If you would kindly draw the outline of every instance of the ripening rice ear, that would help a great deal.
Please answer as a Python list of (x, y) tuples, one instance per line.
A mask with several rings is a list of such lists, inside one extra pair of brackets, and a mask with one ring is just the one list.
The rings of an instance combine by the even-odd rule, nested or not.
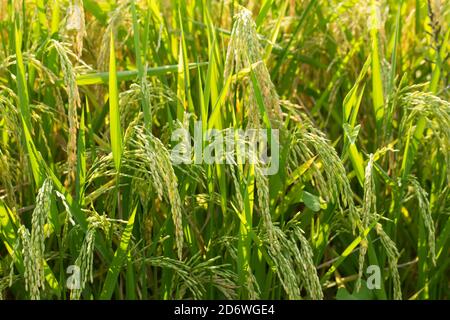
[(83, 39), (86, 33), (85, 26), (85, 16), (84, 11), (83, 2), (79, 0), (74, 0), (68, 8), (67, 13), (67, 18), (66, 29), (69, 34), (74, 33), (73, 47), (78, 57), (82, 56), (83, 46)]
[(279, 97), (271, 80), (269, 72), (263, 60), (262, 50), (256, 29), (256, 26), (252, 18), (252, 13), (248, 10), (244, 8), (240, 8), (239, 12), (236, 14), (230, 40), (227, 51), (224, 74), (224, 80), (228, 79), (233, 74), (237, 74), (245, 69), (250, 68), (254, 74), (257, 82), (249, 86), (250, 88), (246, 94), (249, 100), (249, 107), (247, 111), (249, 119), (248, 127), (258, 128), (263, 120), (262, 115), (257, 105), (256, 96), (258, 90), (262, 97), (263, 108), (267, 114), (272, 127), (276, 128), (280, 128), (282, 119)]
[(76, 81), (76, 72), (70, 58), (73, 54), (69, 48), (62, 43), (56, 40), (51, 40), (48, 50), (55, 49), (59, 57), (64, 83), (68, 98), (68, 113), (69, 131), (67, 145), (67, 159), (68, 173), (66, 183), (67, 186), (74, 182), (76, 166), (77, 164), (77, 141), (78, 119), (78, 111), (81, 105), (81, 103), (78, 88)]
[[(170, 153), (158, 138), (154, 136), (146, 129), (142, 126), (137, 124), (133, 124), (132, 131), (128, 136), (129, 140), (125, 142), (127, 147), (124, 153), (124, 166), (138, 169), (131, 172), (138, 179), (145, 179), (145, 181), (149, 181), (160, 199), (168, 201), (171, 205), (172, 217), (175, 228), (175, 237), (176, 241), (178, 258), (182, 260), (183, 240), (184, 242), (183, 229), (182, 206), (178, 190), (178, 180), (174, 172), (170, 159)], [(136, 167), (136, 163), (140, 163), (139, 167)]]
[(53, 189), (52, 183), (50, 179), (46, 179), (37, 194), (35, 208), (32, 214), (32, 224), (31, 235), (27, 228), (22, 225), (18, 231), (19, 237), (17, 238), (20, 242), (22, 248), (22, 252), (24, 264), (24, 268), (25, 288), (28, 292), (31, 300), (40, 300), (41, 292), (45, 287), (45, 276), (44, 271), (45, 255), (45, 242), (46, 234), (45, 227), (49, 228), (48, 223), (50, 212), (51, 197)]

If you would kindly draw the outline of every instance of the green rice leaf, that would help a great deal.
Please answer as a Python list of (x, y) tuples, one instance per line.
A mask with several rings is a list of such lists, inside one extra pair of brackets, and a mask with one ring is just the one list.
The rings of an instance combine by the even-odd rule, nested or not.
[(108, 300), (112, 297), (119, 273), (125, 262), (127, 256), (129, 244), (131, 239), (133, 229), (137, 210), (137, 205), (132, 213), (122, 234), (121, 240), (119, 246), (115, 252), (114, 257), (110, 266), (100, 295), (100, 299), (104, 300)]
[(113, 35), (111, 31), (110, 44), (110, 56), (109, 75), (110, 73), (109, 82), (109, 105), (110, 125), (110, 129), (111, 147), (114, 160), (115, 167), (118, 172), (120, 169), (122, 153), (122, 136), (120, 122), (119, 105), (118, 88), (117, 84), (116, 65), (115, 51)]

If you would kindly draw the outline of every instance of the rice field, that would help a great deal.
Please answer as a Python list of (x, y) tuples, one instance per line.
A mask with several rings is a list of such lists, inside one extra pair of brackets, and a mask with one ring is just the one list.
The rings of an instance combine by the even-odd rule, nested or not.
[(450, 299), (450, 1), (438, 0), (226, 0), (0, 0), (0, 299), (120, 300), (125, 299), (377, 299)]

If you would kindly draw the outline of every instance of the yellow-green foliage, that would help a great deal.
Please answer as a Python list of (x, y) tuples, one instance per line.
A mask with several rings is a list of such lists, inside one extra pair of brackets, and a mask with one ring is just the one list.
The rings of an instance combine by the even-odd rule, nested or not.
[[(44, 0), (0, 1), (0, 299), (333, 299), (337, 298), (392, 299), (448, 299), (448, 281), (450, 238), (450, 92), (449, 87), (450, 1), (347, 0), (265, 1)], [(248, 161), (262, 149), (252, 147), (253, 141), (239, 141), (244, 130), (263, 129), (278, 133), (279, 154), (275, 145), (267, 148), (267, 158)], [(225, 144), (233, 146), (218, 164), (204, 161), (210, 129), (223, 129)], [(172, 136), (180, 130), (189, 134), (182, 147), (191, 163), (174, 161), (172, 154), (179, 141)], [(366, 288), (368, 266), (379, 266), (381, 286), (377, 291)], [(279, 170), (268, 176), (264, 166), (278, 155)], [(78, 275), (78, 287), (67, 286)], [(241, 143), (251, 154), (242, 155)], [(68, 272), (79, 267), (79, 275)]]

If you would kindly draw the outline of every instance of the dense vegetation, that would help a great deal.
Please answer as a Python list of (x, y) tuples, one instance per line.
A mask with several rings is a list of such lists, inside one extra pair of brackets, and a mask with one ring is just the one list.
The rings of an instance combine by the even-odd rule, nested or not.
[[(450, 108), (449, 97), (450, 1), (426, 0), (303, 0), (225, 1), (191, 0), (156, 1), (152, 0), (0, 0), (0, 298), (11, 299), (449, 299), (450, 241)], [(205, 138), (207, 129), (240, 129), (261, 128), (279, 131), (279, 171), (265, 176), (263, 161), (238, 163), (175, 163), (170, 154), (176, 143), (170, 136), (182, 127), (193, 136), (198, 120)], [(378, 266), (381, 273), (380, 288), (368, 285), (368, 266)], [(226, 156), (237, 159), (234, 149)]]

